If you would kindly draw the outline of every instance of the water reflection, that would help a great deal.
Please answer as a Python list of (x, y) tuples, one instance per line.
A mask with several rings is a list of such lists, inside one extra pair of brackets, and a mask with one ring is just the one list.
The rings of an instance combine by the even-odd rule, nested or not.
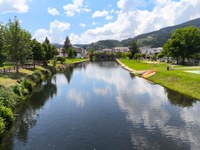
[(5, 141), (4, 147), (12, 149), (106, 149), (196, 149), (200, 149), (200, 117), (199, 113), (200, 109), (200, 103), (184, 96), (155, 84), (151, 84), (147, 81), (133, 76), (113, 62), (101, 62), (97, 63), (91, 63), (87, 65), (80, 65), (75, 68), (69, 68), (62, 74), (58, 74), (52, 78), (52, 80), (41, 86), (31, 98), (31, 100), (24, 104), (20, 110), (18, 119), (13, 130), (13, 135)]
[(73, 73), (74, 68), (72, 67), (68, 67), (70, 68), (66, 68), (66, 69), (63, 73), (66, 78), (68, 82), (69, 83), (70, 83)]
[(5, 141), (0, 148), (8, 150), (11, 149), (13, 149), (13, 145), (11, 145), (15, 142), (7, 142), (9, 141), (13, 138), (10, 137), (14, 136), (22, 142), (25, 143), (27, 143), (29, 130), (37, 124), (37, 120), (39, 116), (37, 113), (37, 111), (43, 107), (48, 99), (53, 97), (56, 96), (57, 92), (57, 88), (55, 84), (52, 83), (53, 80), (50, 80), (45, 83), (38, 86), (31, 98), (17, 109), (17, 118), (9, 134), (5, 137), (4, 141)]
[[(92, 73), (92, 69), (88, 68), (88, 70), (86, 73), (91, 79), (100, 80), (108, 84), (112, 84), (116, 89), (116, 99), (118, 103), (121, 110), (126, 113), (126, 119), (132, 123), (132, 131), (131, 135), (132, 141), (134, 148), (139, 149), (191, 149), (200, 149), (200, 135), (197, 133), (200, 133), (200, 118), (198, 114), (200, 108), (200, 104), (193, 106), (196, 102), (196, 100), (189, 98), (177, 93), (157, 85), (150, 84), (146, 81), (137, 77), (133, 77), (131, 81), (128, 77), (128, 73), (120, 71), (122, 69), (111, 68), (110, 71), (102, 69), (101, 68), (108, 67), (101, 64), (101, 67), (96, 69), (96, 71)], [(97, 87), (93, 86), (95, 92)], [(169, 104), (169, 102), (174, 105), (174, 107)]]
[(174, 91), (167, 89), (166, 90), (168, 99), (170, 103), (181, 107), (192, 107), (194, 103), (195, 105), (196, 101), (196, 100), (193, 99), (183, 95), (179, 94), (178, 94)]
[(80, 107), (84, 107), (85, 101), (85, 97), (84, 93), (78, 90), (74, 89), (70, 89), (67, 94), (67, 98), (71, 101), (75, 102), (78, 108), (79, 107), (80, 109)]

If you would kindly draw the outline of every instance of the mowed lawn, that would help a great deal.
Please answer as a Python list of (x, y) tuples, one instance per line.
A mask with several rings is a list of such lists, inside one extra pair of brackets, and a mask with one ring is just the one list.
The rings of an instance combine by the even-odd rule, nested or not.
[(87, 60), (88, 59), (82, 58), (73, 58), (71, 59), (67, 59), (66, 58), (65, 63), (70, 64), (79, 62)]
[[(5, 86), (3, 87), (8, 87), (13, 86), (17, 84), (17, 80), (23, 77), (25, 77), (29, 75), (32, 75), (35, 70), (35, 69), (44, 70), (45, 70), (45, 68), (41, 66), (36, 66), (36, 68), (34, 69), (20, 69), (18, 74), (15, 73), (17, 72), (11, 71), (13, 72), (0, 73), (0, 85)], [(88, 59), (77, 58), (73, 58), (71, 59), (66, 59), (65, 62), (66, 64), (70, 64), (80, 62), (87, 60)], [(12, 67), (15, 67), (12, 65), (5, 65), (4, 67), (0, 67), (0, 69)], [(52, 59), (48, 65), (53, 66), (53, 61)], [(58, 62), (57, 62), (56, 66), (59, 66), (64, 65)]]
[(175, 66), (174, 65), (173, 70), (167, 70), (167, 66), (171, 64), (163, 63), (150, 63), (139, 61), (130, 60), (126, 59), (119, 59), (122, 63), (130, 67), (131, 68), (139, 71), (140, 70), (152, 70), (150, 69), (157, 70), (157, 74), (149, 78), (149, 80), (164, 86), (175, 91), (179, 92), (197, 99), (200, 100), (200, 74), (190, 73), (184, 71), (193, 70), (200, 70), (200, 67), (193, 67), (179, 66)]
[[(19, 69), (19, 73), (17, 75), (15, 71), (5, 73), (1, 73), (0, 76), (0, 85), (5, 86), (3, 87), (8, 87), (13, 86), (17, 84), (17, 80), (23, 77), (25, 77), (29, 75), (32, 75), (35, 69)], [(44, 67), (39, 67), (42, 68)]]

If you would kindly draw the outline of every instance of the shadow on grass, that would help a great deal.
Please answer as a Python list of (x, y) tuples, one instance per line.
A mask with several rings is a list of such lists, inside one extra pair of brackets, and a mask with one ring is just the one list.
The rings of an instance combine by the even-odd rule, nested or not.
[(18, 79), (23, 78), (21, 77), (25, 77), (29, 74), (23, 73), (9, 72), (5, 73), (0, 74), (0, 77), (10, 78), (15, 80)]

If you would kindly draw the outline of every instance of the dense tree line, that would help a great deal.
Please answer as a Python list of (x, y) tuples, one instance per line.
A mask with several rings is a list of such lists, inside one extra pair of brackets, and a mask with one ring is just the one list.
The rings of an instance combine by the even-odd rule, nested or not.
[(161, 55), (164, 55), (168, 57), (172, 57), (177, 59), (177, 63), (180, 57), (181, 58), (183, 64), (185, 63), (185, 59), (192, 58), (196, 59), (200, 59), (200, 31), (199, 29), (195, 27), (189, 26), (190, 27), (181, 28), (174, 31), (170, 38), (163, 47), (163, 52), (162, 50)]
[(29, 60), (33, 61), (34, 63), (41, 62), (46, 65), (47, 65), (48, 60), (52, 59), (57, 54), (57, 50), (56, 47), (51, 44), (47, 37), (46, 38), (44, 42), (42, 43), (39, 42), (35, 39), (32, 40), (32, 38), (31, 34), (27, 31), (21, 28), (19, 21), (16, 17), (14, 20), (15, 21), (9, 20), (6, 25), (0, 25), (0, 65), (1, 65), (6, 61), (14, 62), (16, 67), (16, 72), (20, 71), (19, 70), (19, 66), (24, 64)]

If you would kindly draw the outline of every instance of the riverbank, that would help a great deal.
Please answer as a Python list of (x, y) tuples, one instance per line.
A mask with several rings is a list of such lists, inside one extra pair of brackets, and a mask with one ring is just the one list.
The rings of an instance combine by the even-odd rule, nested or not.
[(54, 73), (62, 71), (69, 67), (70, 67), (76, 64), (81, 63), (88, 61), (90, 61), (87, 59), (66, 59), (64, 63), (57, 62), (56, 64), (51, 65), (51, 62), (47, 67), (37, 66), (35, 68), (21, 69), (20, 68), (19, 73), (11, 72), (4, 73), (0, 74), (0, 140), (2, 139), (6, 130), (8, 130), (12, 122), (16, 115), (14, 112), (15, 111), (15, 107), (21, 103), (25, 100), (31, 95), (34, 90), (35, 87), (43, 81), (47, 79), (53, 75)]
[[(153, 76), (148, 79), (149, 80), (153, 82), (161, 85), (167, 88), (178, 92), (196, 99), (200, 100), (200, 75), (198, 74), (191, 73), (187, 72), (184, 72), (190, 70), (190, 67), (176, 66), (173, 67), (173, 70), (168, 70), (166, 69), (169, 64), (165, 63), (151, 63), (139, 61), (130, 60), (126, 59), (118, 59), (118, 62), (120, 62), (123, 68), (123, 65), (129, 68), (133, 69), (137, 71), (149, 70), (153, 70), (152, 69), (157, 71), (156, 75)], [(184, 68), (185, 69), (180, 69), (180, 68)], [(132, 71), (130, 70), (129, 70), (130, 72)]]

